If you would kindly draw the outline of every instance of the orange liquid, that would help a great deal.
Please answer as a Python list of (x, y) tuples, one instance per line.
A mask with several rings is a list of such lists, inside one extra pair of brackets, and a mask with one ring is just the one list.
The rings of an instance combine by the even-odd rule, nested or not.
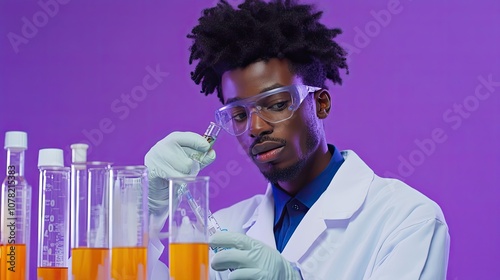
[(26, 244), (8, 244), (2, 246), (1, 269), (0, 269), (3, 274), (0, 278), (3, 280), (26, 280)]
[(116, 248), (112, 248), (111, 269), (111, 275), (112, 279), (117, 280), (146, 280), (147, 270), (147, 247), (118, 247)]
[(109, 279), (109, 266), (110, 250), (107, 248), (73, 248), (72, 251), (72, 272), (73, 280), (103, 279)]
[(207, 243), (173, 243), (169, 245), (169, 258), (170, 264), (169, 266), (171, 279), (178, 280), (189, 280), (196, 279), (205, 280), (209, 278), (209, 268), (208, 264), (209, 260), (209, 248)]
[(3, 249), (4, 245), (2, 244), (0, 244), (0, 279), (3, 279), (5, 274), (4, 267), (5, 266), (3, 261), (1, 260), (3, 260), (2, 255), (3, 257)]
[(5, 276), (5, 266), (3, 260), (3, 254), (4, 248), (3, 250), (4, 245), (2, 244), (0, 244), (0, 279), (3, 279)]
[(37, 271), (38, 280), (67, 280), (68, 278), (68, 268), (58, 267), (39, 267), (38, 266)]

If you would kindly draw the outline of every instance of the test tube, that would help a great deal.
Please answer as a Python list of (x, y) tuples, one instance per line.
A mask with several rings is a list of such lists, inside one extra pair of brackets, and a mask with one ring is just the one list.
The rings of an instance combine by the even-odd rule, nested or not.
[(42, 149), (39, 151), (38, 166), (40, 171), (39, 184), (39, 212), (38, 235), (38, 249), (37, 274), (39, 280), (60, 279), (67, 279), (68, 270), (69, 236), (69, 214), (70, 174), (70, 168), (63, 166), (63, 151), (60, 149)]
[[(210, 123), (203, 136), (208, 142), (210, 145), (210, 149), (211, 149), (215, 142), (219, 133), (220, 133), (221, 129), (222, 128), (213, 122), (210, 122)], [(208, 152), (204, 152), (206, 153), (197, 153), (192, 155), (191, 158), (201, 164), (203, 161)]]
[(112, 222), (111, 278), (114, 279), (147, 279), (147, 262), (148, 230), (148, 179), (146, 166), (116, 166), (111, 168), (111, 179), (112, 193), (111, 191), (112, 214), (111, 218)]
[(87, 162), (86, 151), (89, 145), (83, 144), (71, 144), (72, 153), (71, 196), (71, 205), (72, 209), (71, 213), (71, 246), (72, 262), (71, 279), (75, 280), (98, 279), (110, 279), (110, 274), (110, 202), (109, 198), (110, 186), (109, 187), (111, 162)]
[(24, 172), (25, 151), (27, 148), (27, 133), (20, 131), (8, 131), (5, 135), (5, 145), (4, 147), (7, 151), (7, 164), (5, 181), (3, 181), (0, 195), (1, 199), (1, 213), (0, 242), (1, 246), (0, 267), (0, 279), (5, 280), (9, 280), (28, 279), (29, 258), (27, 258), (27, 254), (30, 250), (30, 242), (31, 192), (31, 187), (26, 180)]

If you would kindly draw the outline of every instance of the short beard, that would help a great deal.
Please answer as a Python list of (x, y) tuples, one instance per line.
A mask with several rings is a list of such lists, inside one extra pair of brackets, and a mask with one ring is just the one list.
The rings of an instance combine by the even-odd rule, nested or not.
[(262, 172), (263, 176), (270, 182), (273, 184), (277, 184), (279, 182), (286, 182), (291, 181), (297, 177), (301, 172), (306, 164), (306, 162), (305, 158), (300, 158), (297, 162), (290, 166), (283, 168), (277, 168), (266, 172)]
[[(261, 172), (266, 179), (272, 184), (276, 184), (279, 182), (288, 182), (294, 180), (303, 170), (306, 165), (310, 155), (313, 153), (318, 146), (320, 142), (320, 140), (324, 135), (319, 123), (313, 116), (306, 121), (308, 121), (307, 130), (306, 134), (311, 136), (306, 139), (306, 154), (302, 156), (299, 160), (292, 165), (284, 168), (276, 168), (265, 172)], [(310, 100), (306, 100), (309, 106), (309, 112), (314, 112), (313, 100), (309, 99)]]

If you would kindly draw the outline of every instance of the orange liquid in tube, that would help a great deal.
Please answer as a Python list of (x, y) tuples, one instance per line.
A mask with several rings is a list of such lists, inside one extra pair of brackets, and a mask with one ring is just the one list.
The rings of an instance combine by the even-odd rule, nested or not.
[(111, 277), (113, 279), (140, 280), (146, 280), (147, 270), (147, 247), (117, 247), (112, 249)]
[(170, 275), (171, 279), (180, 280), (190, 280), (194, 279), (207, 280), (209, 276), (209, 247), (207, 243), (171, 243), (169, 246)]
[(76, 248), (72, 249), (72, 280), (104, 279), (109, 279), (110, 254), (110, 250), (107, 248), (85, 248)]
[(67, 280), (68, 278), (68, 268), (58, 267), (39, 267), (38, 266), (37, 271), (38, 280)]
[(4, 248), (3, 250), (4, 245), (2, 244), (0, 244), (0, 279), (3, 279), (5, 274), (4, 267), (5, 267), (4, 262), (2, 256), (3, 258), (3, 254)]
[(26, 270), (26, 244), (9, 244), (2, 246), (2, 264), (1, 262), (3, 276), (2, 274), (1, 277), (2, 280), (25, 280), (27, 275)]

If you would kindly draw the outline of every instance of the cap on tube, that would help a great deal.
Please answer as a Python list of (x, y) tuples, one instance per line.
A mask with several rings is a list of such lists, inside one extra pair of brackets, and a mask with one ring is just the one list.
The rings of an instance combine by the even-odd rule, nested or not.
[(204, 136), (205, 135), (207, 136), (211, 136), (215, 138), (217, 137), (221, 130), (221, 127), (213, 122), (210, 122), (210, 124), (205, 132)]
[(7, 131), (5, 135), (5, 142), (4, 149), (12, 148), (16, 148), (27, 149), (27, 133), (22, 131)]
[(87, 150), (89, 147), (89, 145), (82, 143), (75, 143), (77, 144), (73, 144), (69, 147), (72, 149), (72, 162), (75, 163), (83, 163), (87, 161)]
[(50, 148), (46, 148), (48, 149), (43, 149), (39, 150), (38, 163), (38, 167), (44, 166), (57, 167), (63, 167), (64, 165), (63, 151), (62, 149)]

